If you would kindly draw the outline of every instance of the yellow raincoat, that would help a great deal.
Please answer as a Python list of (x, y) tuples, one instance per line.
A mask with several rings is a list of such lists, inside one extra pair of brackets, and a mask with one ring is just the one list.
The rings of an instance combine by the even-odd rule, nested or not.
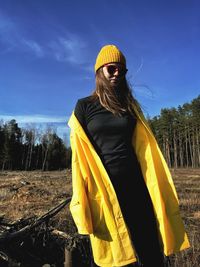
[[(91, 244), (95, 263), (99, 266), (105, 267), (122, 266), (129, 264), (136, 261), (135, 251), (130, 238), (128, 230), (123, 217), (115, 191), (100, 158), (73, 112), (68, 123), (71, 129), (70, 140), (72, 151), (72, 180), (73, 192), (70, 209), (79, 233), (90, 235)], [(137, 117), (137, 123), (133, 134), (132, 143), (141, 166), (142, 172), (152, 200), (158, 224), (163, 250), (166, 256), (187, 248), (190, 246), (179, 211), (179, 204), (175, 188), (168, 168), (163, 156), (153, 135), (144, 118), (136, 111)], [(126, 179), (126, 177), (121, 178)]]

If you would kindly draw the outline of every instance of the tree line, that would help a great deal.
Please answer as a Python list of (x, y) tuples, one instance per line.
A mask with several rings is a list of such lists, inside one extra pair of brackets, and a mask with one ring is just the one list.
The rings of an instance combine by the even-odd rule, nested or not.
[(49, 128), (44, 132), (40, 131), (33, 127), (28, 129), (23, 129), (19, 127), (17, 122), (13, 119), (6, 123), (0, 122), (0, 170), (32, 170), (39, 169), (44, 171), (61, 169), (70, 168), (71, 164), (71, 151), (70, 147), (67, 148), (63, 141), (56, 133), (53, 129)]
[(161, 109), (161, 112), (159, 116), (156, 116), (151, 119), (149, 117), (148, 121), (161, 149), (168, 164), (170, 168), (185, 167), (191, 167), (196, 168), (200, 167), (200, 94), (197, 98), (193, 99), (190, 103), (186, 103), (181, 106), (178, 106), (178, 108), (174, 108), (166, 109), (168, 108)]
[[(53, 129), (49, 128), (44, 132), (40, 132), (34, 127), (27, 129), (21, 129), (16, 121), (14, 119), (6, 123), (0, 123), (0, 170), (32, 170), (39, 169), (44, 171), (47, 170), (53, 170), (71, 168), (71, 148), (66, 146), (61, 138), (56, 133)], [(191, 167), (196, 168), (200, 167), (200, 95), (189, 103), (185, 103), (177, 108), (162, 108), (160, 115), (147, 119), (162, 152), (170, 168), (187, 167)]]

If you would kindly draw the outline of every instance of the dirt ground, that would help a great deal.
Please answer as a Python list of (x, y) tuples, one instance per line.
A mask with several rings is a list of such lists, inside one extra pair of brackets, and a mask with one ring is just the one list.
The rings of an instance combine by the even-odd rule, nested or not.
[[(62, 171), (53, 171), (49, 172), (33, 171), (29, 172), (21, 171), (8, 171), (0, 172), (0, 220), (3, 219), (12, 222), (16, 221), (22, 218), (28, 218), (32, 216), (40, 216), (56, 206), (71, 195), (72, 191), (71, 180), (71, 170), (64, 170)], [(200, 266), (200, 235), (200, 200), (199, 196), (200, 190), (200, 169), (193, 169), (171, 169), (172, 176), (175, 184), (180, 202), (180, 208), (181, 212), (189, 238), (191, 244), (191, 248), (173, 257), (173, 262), (174, 266), (189, 267)], [(69, 233), (75, 232), (76, 230), (71, 217), (68, 206), (66, 206), (51, 220), (51, 224), (57, 229)]]
[[(64, 170), (62, 171), (53, 171), (49, 172), (33, 171), (28, 172), (22, 171), (11, 171), (0, 172), (0, 217), (9, 222), (13, 222), (34, 216), (38, 217), (46, 213), (51, 209), (56, 206), (67, 198), (71, 196), (72, 189), (71, 184), (71, 170)], [(59, 230), (66, 232), (75, 231), (68, 204), (56, 216), (51, 219), (51, 223)]]

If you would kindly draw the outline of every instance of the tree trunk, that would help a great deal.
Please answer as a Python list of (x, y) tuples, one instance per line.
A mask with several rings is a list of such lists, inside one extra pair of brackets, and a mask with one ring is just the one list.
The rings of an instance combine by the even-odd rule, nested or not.
[(174, 167), (177, 168), (178, 167), (177, 154), (177, 148), (176, 133), (174, 128), (173, 133), (173, 138), (174, 152)]
[(186, 165), (187, 169), (189, 166), (189, 162), (188, 147), (188, 143), (187, 132), (187, 128), (185, 125), (185, 147), (186, 161)]
[(197, 126), (196, 131), (196, 139), (197, 153), (197, 167), (200, 167), (200, 144), (199, 140), (200, 132), (200, 128), (199, 130)]
[(170, 151), (169, 140), (167, 136), (166, 141), (166, 147), (167, 161), (170, 168), (172, 167), (171, 160)]
[(189, 127), (188, 130), (188, 136), (189, 150), (190, 159), (192, 167), (193, 167), (194, 163), (193, 162), (193, 152), (192, 147), (191, 136), (189, 132)]
[(42, 167), (42, 172), (43, 170), (44, 172), (46, 163), (48, 151), (48, 146), (45, 151), (45, 154)]
[(184, 165), (183, 160), (183, 146), (181, 134), (180, 129), (179, 132), (179, 153), (180, 163), (180, 167), (183, 167), (183, 163)]
[(31, 168), (32, 154), (33, 150), (33, 144), (31, 141), (30, 147), (30, 151), (29, 160), (29, 164), (28, 165), (30, 171)]

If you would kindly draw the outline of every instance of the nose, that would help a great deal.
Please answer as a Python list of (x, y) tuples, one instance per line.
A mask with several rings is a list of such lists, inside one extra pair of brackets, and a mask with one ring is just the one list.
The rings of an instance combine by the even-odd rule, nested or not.
[(114, 76), (118, 76), (119, 75), (119, 71), (117, 67), (114, 73)]

